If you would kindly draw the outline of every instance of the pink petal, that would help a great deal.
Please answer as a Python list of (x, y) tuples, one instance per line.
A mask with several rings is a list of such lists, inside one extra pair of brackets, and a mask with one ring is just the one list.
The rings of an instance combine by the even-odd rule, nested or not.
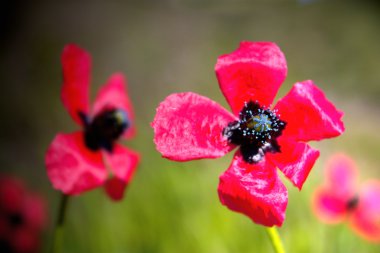
[(124, 75), (120, 73), (116, 73), (111, 76), (108, 81), (99, 91), (95, 100), (93, 111), (93, 116), (101, 112), (106, 109), (121, 109), (125, 111), (129, 120), (130, 127), (125, 131), (124, 136), (126, 138), (132, 137), (135, 133), (134, 114), (131, 102), (128, 96), (126, 81)]
[(293, 184), (301, 190), (303, 185), (309, 174), (315, 162), (319, 156), (319, 151), (312, 148), (306, 143), (298, 142), (291, 141), (284, 138), (278, 138), (279, 143), (281, 152), (273, 154), (269, 153), (267, 155), (268, 159), (271, 159), (276, 166), (284, 173), (286, 177), (290, 179)]
[(0, 179), (0, 205), (4, 212), (18, 212), (23, 208), (25, 196), (27, 195), (27, 193), (24, 186), (22, 182), (16, 179), (3, 176)]
[(8, 218), (4, 215), (0, 215), (0, 238), (3, 240), (8, 241), (11, 236), (12, 228), (11, 224), (9, 222)]
[(119, 144), (115, 144), (114, 148), (112, 153), (104, 152), (105, 158), (108, 164), (110, 169), (116, 177), (122, 180), (127, 184), (131, 180), (136, 169), (138, 163), (140, 159), (139, 154)]
[(26, 227), (22, 227), (15, 230), (12, 235), (10, 242), (14, 251), (11, 252), (24, 253), (35, 253), (40, 252), (40, 247), (41, 241), (39, 231), (35, 231), (34, 229)]
[(342, 134), (344, 130), (344, 126), (341, 120), (343, 113), (335, 108), (335, 106), (325, 97), (324, 93), (309, 80), (295, 84), (288, 94), (279, 101), (274, 109), (277, 109), (281, 119), (287, 122), (283, 135), (288, 137), (292, 137), (299, 141), (321, 140), (321, 139), (334, 137)]
[(234, 116), (215, 102), (207, 98), (191, 92), (179, 93), (170, 95), (161, 103), (157, 109), (156, 115), (152, 124), (155, 133), (154, 140), (157, 149), (164, 157), (178, 161), (184, 161), (203, 158), (214, 158), (223, 156), (233, 148), (223, 136), (222, 131), (229, 123), (237, 119)]
[(79, 194), (83, 192), (97, 187), (103, 184), (107, 176), (107, 172), (103, 163), (101, 152), (93, 152), (86, 147), (84, 143), (84, 137), (82, 131), (69, 134), (58, 134), (50, 145), (46, 154), (45, 160), (48, 176), (55, 189), (60, 190), (64, 193), (72, 195)]
[(312, 207), (315, 214), (321, 221), (327, 223), (331, 224), (335, 224), (341, 222), (345, 219), (347, 212), (347, 202), (348, 200), (335, 195), (333, 189), (327, 189), (324, 187), (318, 187), (314, 193), (312, 200)]
[(215, 68), (220, 87), (230, 106), (236, 116), (244, 106), (244, 102), (255, 101), (257, 100), (261, 106), (269, 106), (272, 102), (280, 86), (284, 80), (287, 74), (287, 67), (286, 60), (284, 55), (276, 44), (269, 42), (241, 42), (239, 48), (230, 54), (224, 55), (218, 58)]
[(122, 180), (116, 177), (112, 177), (107, 180), (104, 186), (107, 194), (112, 200), (116, 201), (120, 201), (123, 199), (126, 186), (127, 186), (125, 182)]
[(366, 183), (363, 188), (359, 195), (359, 202), (356, 210), (352, 214), (350, 218), (350, 222), (352, 227), (359, 235), (368, 240), (374, 242), (380, 242), (380, 181), (371, 181)]
[(61, 92), (61, 99), (65, 107), (73, 119), (80, 125), (82, 125), (82, 121), (78, 113), (88, 114), (89, 110), (89, 92), (91, 64), (91, 57), (86, 51), (73, 44), (65, 45), (61, 58), (63, 69), (63, 86)]
[(326, 181), (325, 183), (327, 188), (334, 192), (335, 195), (347, 200), (355, 196), (357, 188), (358, 171), (354, 162), (351, 158), (346, 155), (342, 154), (336, 154), (330, 158), (328, 162), (326, 167), (325, 174)]
[(131, 180), (137, 167), (139, 160), (139, 154), (119, 144), (115, 144), (114, 148), (112, 153), (104, 152), (105, 158), (111, 171), (112, 171), (115, 176), (107, 180), (105, 187), (106, 192), (111, 199), (118, 201), (123, 198), (125, 189)]
[(46, 226), (47, 222), (47, 204), (45, 200), (40, 196), (36, 194), (30, 194), (26, 197), (24, 205), (24, 211), (23, 209), (25, 221), (29, 227), (41, 231)]
[(237, 152), (228, 170), (220, 176), (220, 183), (218, 189), (219, 196), (221, 203), (233, 211), (245, 214), (256, 223), (266, 226), (272, 226), (274, 225), (281, 226), (285, 218), (285, 211), (288, 199), (288, 194), (286, 189), (278, 177), (274, 165), (264, 160), (257, 164), (248, 164), (243, 161), (239, 152)]

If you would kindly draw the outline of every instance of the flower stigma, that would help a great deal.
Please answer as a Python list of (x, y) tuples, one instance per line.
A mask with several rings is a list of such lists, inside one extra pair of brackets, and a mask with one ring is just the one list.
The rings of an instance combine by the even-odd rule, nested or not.
[(245, 103), (243, 108), (239, 114), (239, 120), (229, 123), (228, 126), (223, 129), (223, 134), (231, 144), (240, 145), (240, 150), (244, 160), (249, 163), (257, 163), (262, 160), (266, 152), (271, 152), (273, 153), (280, 152), (280, 147), (276, 140), (281, 134), (287, 123), (279, 119), (279, 115), (277, 115), (275, 110), (271, 110), (260, 106), (261, 105), (257, 102), (250, 101)]
[(247, 122), (247, 126), (250, 128), (252, 128), (256, 131), (259, 132), (263, 132), (271, 130), (271, 123), (272, 123), (269, 118), (268, 115), (262, 114), (260, 114), (253, 117)]
[(96, 151), (102, 148), (112, 153), (113, 148), (113, 144), (125, 131), (130, 125), (130, 122), (128, 118), (127, 114), (124, 110), (118, 109), (107, 109), (96, 115), (92, 121), (91, 121), (86, 117), (81, 114), (82, 121), (84, 122), (85, 128), (85, 142), (87, 147), (91, 150)]

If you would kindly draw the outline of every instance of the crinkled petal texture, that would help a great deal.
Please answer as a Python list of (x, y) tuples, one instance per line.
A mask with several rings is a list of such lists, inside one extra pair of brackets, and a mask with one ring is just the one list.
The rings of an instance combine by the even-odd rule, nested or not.
[(214, 158), (223, 156), (231, 150), (234, 146), (230, 145), (224, 136), (223, 138), (222, 131), (229, 123), (237, 119), (217, 103), (207, 98), (191, 92), (179, 93), (168, 96), (159, 106), (152, 125), (154, 129), (154, 141), (158, 150), (164, 157), (178, 161), (184, 161), (203, 158)]
[(286, 60), (284, 55), (276, 44), (269, 42), (241, 42), (239, 48), (230, 54), (219, 57), (215, 68), (220, 87), (230, 106), (236, 116), (243, 107), (245, 102), (257, 100), (262, 106), (269, 106), (272, 102), (280, 86), (284, 80), (287, 74), (287, 67)]
[(285, 187), (278, 177), (275, 166), (267, 161), (264, 160), (257, 164), (249, 164), (244, 162), (239, 151), (235, 155), (231, 165), (225, 173), (220, 176), (220, 183), (218, 189), (219, 197), (223, 205), (234, 211), (242, 213), (248, 216), (256, 223), (266, 226), (272, 226), (274, 225), (281, 226), (285, 217), (285, 211), (288, 199), (288, 194)]
[(114, 200), (122, 200), (124, 193), (126, 187), (132, 179), (138, 164), (139, 160), (139, 155), (135, 152), (124, 147), (120, 145), (116, 144), (112, 153), (105, 152), (105, 158), (110, 168), (114, 175), (114, 177), (108, 179), (105, 185), (106, 193)]
[(45, 160), (48, 176), (55, 189), (61, 190), (63, 193), (72, 195), (79, 194), (83, 192), (97, 187), (101, 185), (105, 182), (107, 176), (107, 172), (104, 165), (101, 152), (92, 152), (85, 146), (84, 137), (82, 131), (69, 134), (57, 134), (48, 149)]
[(61, 59), (63, 68), (63, 84), (61, 92), (61, 97), (63, 104), (73, 119), (80, 125), (83, 123), (78, 113), (88, 114), (89, 110), (89, 92), (91, 64), (91, 57), (86, 51), (73, 44), (69, 44), (64, 48)]
[(134, 136), (136, 130), (134, 124), (134, 113), (131, 102), (128, 96), (127, 89), (126, 81), (124, 75), (120, 73), (116, 73), (111, 76), (106, 84), (100, 89), (94, 102), (93, 115), (96, 115), (106, 109), (121, 109), (125, 111), (127, 115), (130, 124), (128, 128), (123, 135), (126, 139)]
[(279, 137), (278, 142), (281, 148), (281, 152), (275, 153), (268, 153), (267, 156), (284, 174), (293, 184), (301, 190), (303, 185), (315, 163), (315, 162), (319, 156), (319, 151), (312, 148), (306, 143), (300, 142), (296, 142), (289, 139)]
[(279, 100), (275, 107), (280, 115), (281, 119), (288, 123), (287, 124), (282, 135), (300, 141), (322, 140), (320, 139), (335, 137), (343, 133), (344, 127), (342, 120), (343, 113), (340, 111), (327, 99), (322, 91), (314, 85), (312, 81), (308, 80), (300, 83), (296, 83), (286, 96)]
[(357, 188), (357, 181), (358, 173), (354, 162), (347, 156), (343, 154), (337, 154), (332, 156), (328, 162), (325, 172), (325, 181), (323, 185), (316, 190), (313, 196), (312, 201), (313, 210), (319, 219), (327, 223), (338, 223), (345, 219), (348, 212), (348, 204), (350, 200), (354, 198)]
[(337, 136), (344, 132), (344, 126), (341, 120), (343, 114), (326, 98), (322, 91), (315, 86), (312, 81), (303, 81), (305, 82), (296, 83), (287, 95), (280, 100), (275, 107), (281, 119), (287, 123), (282, 135), (278, 140), (281, 152), (274, 154), (267, 154), (272, 162), (277, 165), (282, 172), (288, 177), (295, 186), (301, 189), (315, 162), (319, 156), (319, 151), (312, 148), (304, 142), (312, 140), (319, 140)]
[(359, 203), (356, 210), (352, 214), (350, 217), (350, 223), (352, 228), (361, 236), (366, 239), (370, 241), (376, 242), (380, 242), (380, 181), (371, 181), (365, 184), (364, 184), (359, 196)]

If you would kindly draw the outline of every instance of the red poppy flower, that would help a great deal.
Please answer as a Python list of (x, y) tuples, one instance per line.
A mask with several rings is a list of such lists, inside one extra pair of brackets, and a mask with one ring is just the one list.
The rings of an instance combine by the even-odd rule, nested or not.
[(358, 174), (354, 161), (344, 154), (337, 154), (329, 160), (325, 173), (325, 180), (324, 184), (315, 190), (312, 200), (313, 211), (320, 220), (326, 223), (333, 224), (339, 223), (347, 220), (354, 231), (361, 236), (369, 241), (380, 242), (380, 181), (372, 180), (365, 183), (359, 188), (357, 180)]
[(129, 138), (134, 135), (135, 129), (133, 124), (134, 116), (131, 103), (127, 95), (125, 77), (119, 73), (113, 74), (107, 82), (100, 90), (96, 97), (92, 110), (90, 110), (89, 99), (89, 92), (91, 61), (90, 56), (87, 52), (75, 45), (71, 44), (65, 47), (62, 54), (63, 76), (63, 85), (61, 95), (63, 104), (75, 122), (81, 126), (83, 130), (68, 134), (60, 133), (56, 135), (47, 152), (45, 161), (48, 175), (54, 187), (66, 194), (73, 195), (104, 185), (107, 193), (112, 199), (117, 200), (121, 199), (125, 188), (131, 179), (133, 175), (139, 160), (139, 154), (117, 143), (119, 137)]
[(230, 54), (219, 57), (215, 67), (219, 85), (231, 108), (233, 113), (229, 112), (212, 100), (191, 92), (173, 94), (167, 97), (159, 106), (152, 125), (155, 133), (154, 141), (158, 150), (164, 157), (177, 161), (186, 161), (196, 159), (221, 157), (236, 147), (239, 147), (228, 170), (221, 175), (218, 191), (221, 202), (232, 210), (247, 215), (255, 222), (266, 226), (281, 225), (284, 219), (288, 196), (287, 191), (277, 174), (277, 166), (300, 190), (320, 152), (305, 143), (311, 140), (319, 140), (340, 135), (345, 130), (341, 120), (342, 114), (311, 81), (296, 83), (289, 93), (279, 101), (274, 108), (270, 106), (287, 73), (287, 67), (284, 55), (274, 43), (266, 42), (242, 42), (237, 50)]
[(0, 178), (0, 252), (21, 253), (34, 253), (39, 251), (40, 235), (46, 224), (47, 220), (46, 206), (43, 198), (35, 193), (31, 193), (25, 189), (24, 185), (18, 180), (2, 176)]

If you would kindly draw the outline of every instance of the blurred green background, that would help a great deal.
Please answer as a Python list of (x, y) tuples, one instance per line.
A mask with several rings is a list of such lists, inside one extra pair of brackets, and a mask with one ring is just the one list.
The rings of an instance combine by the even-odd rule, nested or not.
[(244, 216), (230, 211), (219, 203), (217, 193), (218, 177), (229, 165), (232, 154), (220, 159), (178, 163), (162, 159), (152, 143), (153, 132), (150, 126), (157, 104), (172, 92), (193, 91), (209, 97), (227, 107), (213, 71), (218, 56), (235, 50), (241, 40), (276, 42), (287, 56), (289, 76), (280, 90), (279, 97), (285, 94), (294, 82), (312, 78), (345, 114), (346, 132), (342, 137), (311, 144), (321, 150), (321, 155), (301, 193), (286, 180), (289, 193), (289, 201), (285, 223), (279, 231), (289, 252), (380, 252), (380, 245), (369, 244), (352, 233), (346, 224), (331, 227), (320, 223), (311, 212), (310, 197), (315, 186), (321, 183), (323, 167), (330, 154), (343, 151), (356, 159), (363, 180), (370, 178), (380, 178), (379, 161), (380, 139), (379, 125), (380, 91), (380, 6), (377, 1), (291, 0), (275, 1), (181, 0), (152, 1), (147, 0), (125, 1), (7, 1), (1, 3), (0, 80), (2, 88), (0, 95), (1, 122), (0, 127), (0, 172), (16, 176), (25, 180), (29, 186), (45, 195), (49, 201), (50, 217), (49, 227), (44, 235), (43, 252), (47, 252), (50, 246), (59, 197), (59, 192), (53, 190), (45, 173), (44, 154), (50, 142), (58, 131), (70, 132), (77, 129), (60, 102), (61, 74), (60, 55), (65, 43), (74, 42), (87, 49), (93, 56), (92, 96), (113, 72), (121, 71), (127, 75), (130, 94), (137, 116), (138, 135), (134, 140), (124, 143), (142, 154), (142, 161), (122, 203), (112, 203), (101, 189), (70, 199), (63, 252), (109, 253), (180, 252), (186, 253), (273, 252), (263, 227), (256, 225)]

